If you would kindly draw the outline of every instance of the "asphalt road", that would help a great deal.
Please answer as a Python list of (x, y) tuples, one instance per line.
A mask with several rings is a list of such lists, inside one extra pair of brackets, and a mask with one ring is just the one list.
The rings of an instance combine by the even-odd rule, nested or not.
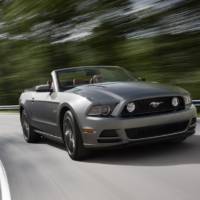
[(13, 200), (98, 200), (180, 200), (196, 200), (200, 198), (200, 125), (198, 126), (197, 133), (182, 144), (178, 145), (159, 145), (139, 146), (126, 149), (99, 152), (85, 162), (77, 162), (73, 161), (69, 158), (62, 145), (48, 141), (44, 141), (38, 144), (28, 144), (23, 140), (22, 131), (19, 123), (19, 119), (18, 115), (8, 114), (0, 114), (0, 158), (6, 171), (10, 188), (11, 194)]

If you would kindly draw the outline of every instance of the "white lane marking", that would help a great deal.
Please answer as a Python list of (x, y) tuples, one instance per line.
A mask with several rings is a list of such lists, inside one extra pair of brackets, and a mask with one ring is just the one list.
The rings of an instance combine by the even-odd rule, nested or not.
[(0, 186), (1, 190), (0, 188), (1, 194), (1, 200), (11, 200), (11, 196), (9, 186), (7, 177), (6, 172), (2, 163), (0, 159)]

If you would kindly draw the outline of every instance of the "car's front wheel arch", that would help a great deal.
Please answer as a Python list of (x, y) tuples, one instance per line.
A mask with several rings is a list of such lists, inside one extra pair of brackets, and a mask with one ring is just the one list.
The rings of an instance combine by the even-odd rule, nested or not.
[[(80, 129), (78, 125), (75, 117), (73, 113), (70, 109), (66, 107), (61, 110), (61, 117), (62, 121), (61, 124), (62, 134), (63, 140), (69, 155), (73, 160), (81, 160), (87, 156), (88, 154), (88, 152), (83, 145), (82, 135)], [(69, 129), (72, 137), (73, 135), (73, 144), (75, 144), (72, 152), (69, 145), (69, 140), (67, 140), (67, 138), (69, 139), (69, 134), (65, 134), (69, 132)], [(72, 127), (70, 130), (68, 127)], [(67, 127), (67, 129), (65, 128)], [(70, 140), (71, 142), (71, 139)]]
[(59, 118), (58, 122), (59, 124), (59, 128), (62, 136), (63, 138), (63, 122), (64, 116), (67, 111), (70, 111), (73, 115), (73, 116), (75, 119), (78, 127), (81, 132), (81, 128), (80, 125), (79, 120), (75, 112), (70, 105), (66, 104), (64, 104), (60, 107), (59, 111), (60, 109), (59, 113), (59, 117), (57, 118)]
[(66, 112), (70, 110), (69, 107), (66, 106), (64, 107), (60, 110), (59, 119), (59, 128), (64, 142), (64, 140), (63, 125), (64, 116)]

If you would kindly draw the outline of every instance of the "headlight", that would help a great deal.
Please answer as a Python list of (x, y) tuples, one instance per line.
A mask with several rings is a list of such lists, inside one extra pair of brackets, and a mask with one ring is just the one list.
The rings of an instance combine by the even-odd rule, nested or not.
[(136, 108), (135, 103), (131, 102), (129, 103), (128, 103), (126, 108), (129, 113), (134, 112)]
[(185, 105), (189, 105), (192, 104), (192, 100), (190, 96), (191, 95), (186, 95), (182, 98), (184, 98)]
[(106, 105), (97, 105), (99, 106), (95, 106), (91, 107), (91, 108), (88, 114), (90, 116), (107, 116), (111, 113), (111, 109), (110, 106)]
[(175, 108), (176, 107), (179, 105), (179, 99), (177, 97), (173, 97), (172, 100), (172, 104)]

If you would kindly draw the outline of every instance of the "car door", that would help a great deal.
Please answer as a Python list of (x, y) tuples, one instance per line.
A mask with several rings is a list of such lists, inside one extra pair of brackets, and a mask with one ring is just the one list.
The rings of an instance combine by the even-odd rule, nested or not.
[(57, 135), (57, 112), (59, 104), (59, 103), (57, 100), (57, 92), (35, 92), (32, 99), (32, 116), (33, 126), (34, 126), (41, 131), (52, 135), (55, 136)]

